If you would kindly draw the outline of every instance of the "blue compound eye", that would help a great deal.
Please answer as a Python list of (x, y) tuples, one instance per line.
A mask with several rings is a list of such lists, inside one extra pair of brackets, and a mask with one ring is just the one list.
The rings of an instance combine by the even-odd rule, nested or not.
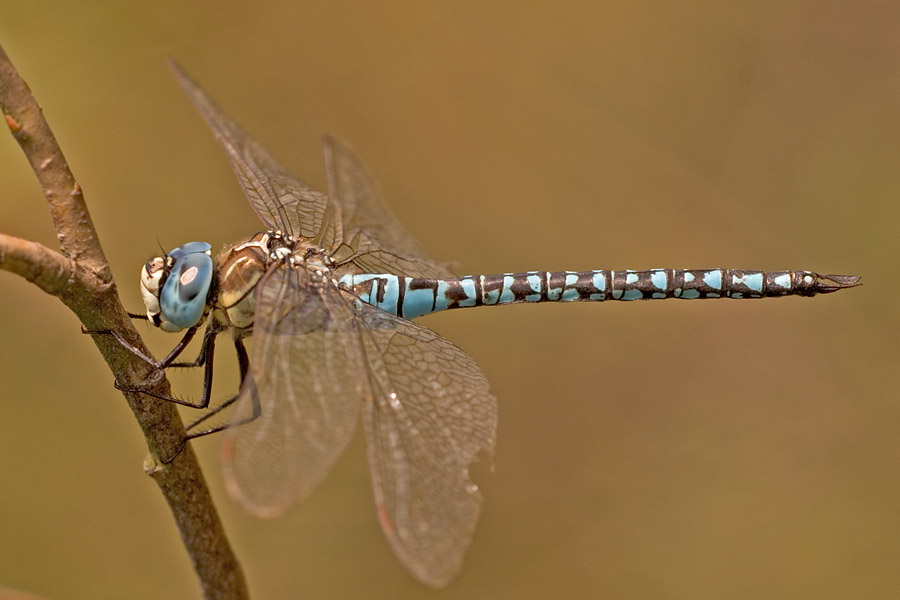
[(171, 266), (159, 297), (160, 308), (162, 319), (180, 328), (189, 328), (197, 324), (203, 316), (207, 305), (207, 299), (213, 276), (213, 264), (210, 254), (211, 246), (204, 242), (192, 242), (174, 249), (167, 255), (166, 260)]

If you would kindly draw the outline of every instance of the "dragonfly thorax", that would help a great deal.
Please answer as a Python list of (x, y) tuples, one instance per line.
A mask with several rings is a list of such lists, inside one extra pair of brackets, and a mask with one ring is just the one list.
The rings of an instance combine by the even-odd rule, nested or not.
[(264, 234), (258, 242), (265, 248), (269, 259), (278, 262), (292, 262), (293, 258), (298, 246), (297, 240), (290, 235), (279, 230), (270, 230)]
[(326, 277), (335, 266), (335, 262), (328, 252), (318, 246), (312, 245), (299, 241), (292, 236), (279, 230), (270, 230), (262, 236), (259, 243), (265, 247), (270, 261), (286, 263), (293, 267), (302, 267), (314, 275)]
[(303, 256), (301, 264), (306, 270), (312, 282), (317, 283), (321, 283), (331, 278), (331, 273), (335, 266), (335, 262), (328, 252), (314, 246), (307, 248)]
[(258, 233), (243, 241), (226, 248), (218, 255), (215, 276), (215, 291), (210, 300), (213, 310), (213, 317), (225, 327), (249, 332), (254, 320), (256, 297), (255, 290), (265, 274), (275, 268), (302, 271), (309, 282), (315, 285), (321, 285), (331, 280), (335, 262), (326, 251), (278, 230), (271, 230)]

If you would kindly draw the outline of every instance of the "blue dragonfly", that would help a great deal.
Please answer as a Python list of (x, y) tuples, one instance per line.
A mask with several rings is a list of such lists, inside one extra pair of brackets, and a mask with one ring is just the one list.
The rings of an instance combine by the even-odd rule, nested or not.
[[(251, 514), (274, 518), (311, 493), (347, 447), (361, 413), (377, 516), (389, 543), (403, 565), (424, 585), (444, 587), (460, 570), (483, 500), (468, 468), (480, 454), (490, 454), (495, 444), (498, 410), (486, 378), (473, 359), (449, 341), (411, 319), (446, 309), (531, 302), (565, 302), (650, 299), (755, 298), (828, 293), (857, 285), (858, 277), (799, 271), (770, 272), (728, 269), (527, 272), (455, 277), (446, 264), (430, 259), (419, 242), (388, 212), (367, 169), (349, 146), (326, 136), (323, 144), (328, 194), (319, 193), (289, 174), (231, 119), (174, 63), (176, 76), (225, 151), (249, 202), (265, 229), (227, 247), (214, 258), (207, 242), (191, 242), (147, 262), (141, 272), (141, 287), (149, 321), (164, 330), (186, 334), (158, 366), (205, 366), (203, 395), (197, 404), (169, 396), (164, 399), (201, 408), (209, 407), (215, 339), (229, 331), (240, 361), (241, 391), (188, 426), (188, 439), (224, 430), (222, 461), (227, 489)], [(202, 324), (206, 324), (199, 357), (193, 362), (175, 362)], [(210, 416), (233, 404), (230, 425), (202, 426)], [(252, 334), (250, 354), (242, 341)]]

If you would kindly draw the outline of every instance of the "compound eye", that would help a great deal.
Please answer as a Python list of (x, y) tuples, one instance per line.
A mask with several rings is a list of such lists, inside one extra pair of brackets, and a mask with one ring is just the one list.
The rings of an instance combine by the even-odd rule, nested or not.
[(159, 296), (159, 304), (163, 323), (167, 322), (178, 328), (191, 328), (200, 321), (205, 312), (213, 275), (213, 264), (210, 254), (210, 245), (203, 242), (190, 242), (170, 252), (166, 259), (171, 266)]

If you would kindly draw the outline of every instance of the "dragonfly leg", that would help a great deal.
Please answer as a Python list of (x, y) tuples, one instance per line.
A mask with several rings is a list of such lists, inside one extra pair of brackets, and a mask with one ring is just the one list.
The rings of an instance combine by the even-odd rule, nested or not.
[[(163, 464), (169, 464), (182, 452), (188, 441), (224, 430), (233, 424), (223, 423), (200, 431), (191, 432), (191, 430), (234, 403), (241, 394), (236, 394), (221, 403), (185, 427), (187, 433), (174, 453), (167, 459), (162, 460)], [(200, 356), (192, 363), (173, 364), (172, 366), (199, 366), (205, 363), (203, 400), (204, 404), (203, 408), (208, 407), (212, 386), (214, 341), (217, 331), (210, 335), (208, 331), (204, 339), (204, 348), (208, 348), (207, 352), (202, 351)], [(245, 347), (240, 339), (235, 339), (235, 346), (238, 356), (241, 384), (245, 380), (249, 370), (249, 358)], [(253, 413), (251, 417), (238, 421), (233, 425), (239, 425), (256, 419), (260, 414), (259, 402), (254, 389), (253, 396)], [(196, 405), (186, 404), (173, 400), (177, 403), (197, 408), (202, 408)]]
[[(190, 424), (185, 428), (189, 432), (186, 439), (192, 439), (216, 433), (232, 426), (239, 426), (253, 421), (261, 415), (261, 409), (257, 391), (251, 380), (251, 415), (231, 423), (223, 423), (198, 431), (190, 432), (190, 431), (233, 404), (241, 394), (230, 397)], [(239, 361), (240, 377), (240, 387), (243, 388), (249, 371), (249, 358), (245, 347), (241, 339), (235, 339), (235, 347)]]
[(116, 331), (107, 329), (103, 330), (88, 330), (82, 324), (81, 329), (82, 334), (95, 335), (111, 335), (123, 347), (155, 368), (165, 368), (170, 365), (187, 346), (196, 333), (197, 327), (193, 327), (188, 329), (183, 337), (169, 354), (162, 361), (158, 361), (144, 353), (132, 344), (126, 340)]
[[(159, 363), (159, 367), (164, 369), (170, 366), (181, 366), (173, 362), (182, 353), (195, 335), (197, 330), (197, 325), (188, 329), (185, 334), (175, 347)], [(202, 363), (206, 353), (209, 352), (210, 358), (212, 357), (212, 346), (214, 346), (214, 341), (210, 341), (211, 336), (214, 340), (215, 334), (212, 327), (208, 327), (204, 335), (203, 343), (201, 347), (200, 356), (192, 363), (186, 363), (185, 366), (198, 366)]]
[(132, 344), (123, 338), (118, 332), (111, 330), (88, 330), (82, 324), (80, 333), (90, 335), (110, 335), (123, 347), (152, 366), (156, 367), (158, 363), (155, 359), (145, 354)]
[[(175, 452), (168, 458), (161, 462), (167, 465), (177, 458), (189, 441), (213, 433), (217, 433), (230, 426), (230, 423), (220, 423), (219, 425), (191, 433), (185, 435)], [(236, 394), (217, 406), (213, 407), (210, 411), (183, 429), (188, 432), (192, 429), (212, 416), (220, 412), (233, 404), (240, 394)]]
[(164, 394), (160, 394), (141, 386), (124, 386), (115, 381), (115, 388), (127, 392), (142, 393), (158, 399), (170, 402), (191, 408), (204, 409), (208, 407), (211, 395), (213, 375), (213, 360), (215, 345), (215, 339), (219, 331), (209, 326), (205, 332), (199, 356), (194, 361), (178, 363), (174, 361), (184, 350), (196, 332), (196, 327), (188, 330), (183, 338), (163, 360), (153, 364), (158, 368), (163, 369), (170, 367), (179, 368), (186, 368), (204, 366), (204, 381), (202, 394), (199, 403)]
[[(187, 434), (178, 448), (172, 456), (162, 462), (169, 465), (183, 450), (189, 440), (213, 434), (232, 426), (239, 426), (253, 421), (261, 415), (261, 407), (255, 385), (253, 385), (251, 393), (252, 411), (250, 416), (231, 423), (221, 423), (211, 427), (194, 432), (190, 431), (231, 405), (240, 397), (239, 393), (227, 399), (193, 422), (186, 427)], [(249, 369), (249, 360), (246, 349), (241, 340), (236, 338), (235, 345), (238, 356), (242, 387), (247, 377)], [(209, 371), (211, 377), (211, 368)]]

